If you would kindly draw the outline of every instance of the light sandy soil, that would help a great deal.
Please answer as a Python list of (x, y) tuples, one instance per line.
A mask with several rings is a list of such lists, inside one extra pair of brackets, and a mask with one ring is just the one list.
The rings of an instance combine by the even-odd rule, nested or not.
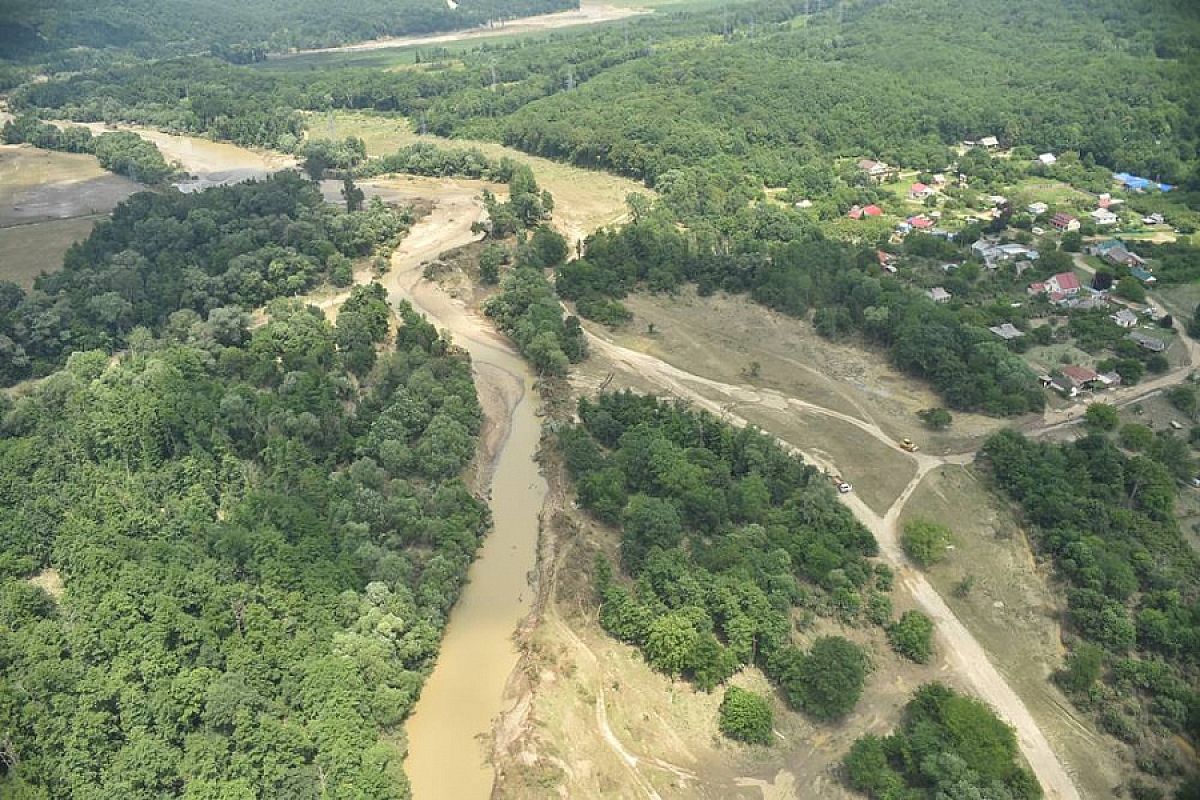
[(30, 584), (43, 590), (55, 600), (60, 600), (66, 590), (65, 585), (58, 570), (53, 568), (46, 568), (29, 579)]
[(370, 157), (387, 154), (417, 142), (425, 142), (449, 148), (476, 148), (491, 158), (508, 158), (530, 166), (541, 188), (551, 191), (556, 203), (552, 223), (571, 241), (578, 241), (599, 228), (618, 224), (628, 220), (627, 196), (636, 192), (654, 198), (655, 193), (636, 181), (596, 170), (589, 170), (538, 157), (492, 142), (416, 134), (408, 121), (401, 117), (359, 113), (340, 112), (311, 119), (308, 135), (314, 137), (342, 138), (353, 135), (363, 139)]
[(530, 32), (610, 22), (651, 12), (647, 10), (594, 3), (582, 3), (578, 9), (519, 18), (473, 29), (430, 35), (386, 38), (336, 47), (299, 50), (284, 54), (271, 54), (270, 60), (324, 53), (346, 53), (412, 46), (430, 45)]

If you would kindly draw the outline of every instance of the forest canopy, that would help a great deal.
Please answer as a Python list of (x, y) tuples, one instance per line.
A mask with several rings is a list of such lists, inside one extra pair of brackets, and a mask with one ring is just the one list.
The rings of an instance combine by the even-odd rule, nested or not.
[[(82, 351), (0, 417), (0, 681), (0, 795), (45, 798), (259, 797), (263, 786), (288, 797), (406, 798), (398, 751), (379, 740), (403, 722), (432, 666), (445, 621), (488, 521), (487, 510), (456, 477), (472, 454), (481, 419), (469, 363), (408, 308), (393, 342), (387, 334), (388, 307), (379, 290), (357, 288), (336, 328), (316, 310), (288, 300), (272, 305), (269, 322), (253, 331), (220, 310), (140, 341), (117, 360), (100, 351)], [(384, 351), (378, 365), (355, 380), (345, 331), (382, 314), (385, 322), (368, 341)], [(54, 597), (28, 579), (50, 566), (65, 583), (65, 594)]]

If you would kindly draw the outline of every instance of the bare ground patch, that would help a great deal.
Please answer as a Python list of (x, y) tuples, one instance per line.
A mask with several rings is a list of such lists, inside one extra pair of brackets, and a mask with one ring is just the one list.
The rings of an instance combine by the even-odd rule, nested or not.
[(44, 272), (52, 272), (61, 268), (64, 256), (72, 244), (87, 238), (95, 224), (104, 217), (100, 215), (48, 221), (4, 228), (0, 226), (0, 280), (12, 281), (27, 290), (31, 288), (38, 275)]
[(29, 579), (30, 584), (41, 589), (51, 596), (56, 602), (65, 594), (66, 588), (60, 574), (57, 569), (50, 567), (43, 570)]
[[(624, 300), (635, 318), (612, 335), (621, 345), (647, 353), (687, 371), (726, 382), (745, 383), (774, 389), (788, 396), (838, 410), (876, 424), (895, 438), (911, 437), (930, 453), (950, 453), (973, 449), (1004, 423), (981, 415), (955, 413), (953, 426), (945, 432), (929, 431), (914, 414), (921, 409), (942, 405), (940, 399), (927, 387), (895, 371), (882, 354), (852, 341), (830, 342), (817, 335), (809, 323), (771, 311), (745, 297), (720, 294), (702, 298), (690, 287), (673, 294), (637, 294)], [(753, 361), (758, 363), (757, 375), (752, 372)], [(654, 334), (647, 333), (653, 323)]]
[(108, 173), (100, 167), (95, 157), (89, 155), (52, 152), (25, 145), (0, 145), (0, 227), (50, 220), (109, 213), (119, 202), (143, 187), (133, 181)]

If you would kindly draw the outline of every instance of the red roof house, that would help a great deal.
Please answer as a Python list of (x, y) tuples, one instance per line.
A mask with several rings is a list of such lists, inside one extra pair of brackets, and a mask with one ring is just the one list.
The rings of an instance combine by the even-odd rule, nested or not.
[(872, 204), (863, 208), (862, 211), (863, 215), (871, 217), (880, 217), (883, 213), (882, 209), (876, 205)]
[(925, 230), (934, 227), (934, 221), (923, 215), (917, 215), (919, 216), (910, 217), (906, 222), (913, 228), (919, 230)]
[(935, 194), (935, 190), (923, 183), (918, 182), (911, 185), (909, 194), (912, 199), (923, 200)]

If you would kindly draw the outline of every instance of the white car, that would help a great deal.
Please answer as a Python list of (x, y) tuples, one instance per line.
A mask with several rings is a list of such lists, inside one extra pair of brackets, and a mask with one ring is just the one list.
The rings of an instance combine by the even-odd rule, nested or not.
[(837, 487), (839, 493), (844, 494), (852, 492), (852, 485), (847, 482), (840, 482)]

